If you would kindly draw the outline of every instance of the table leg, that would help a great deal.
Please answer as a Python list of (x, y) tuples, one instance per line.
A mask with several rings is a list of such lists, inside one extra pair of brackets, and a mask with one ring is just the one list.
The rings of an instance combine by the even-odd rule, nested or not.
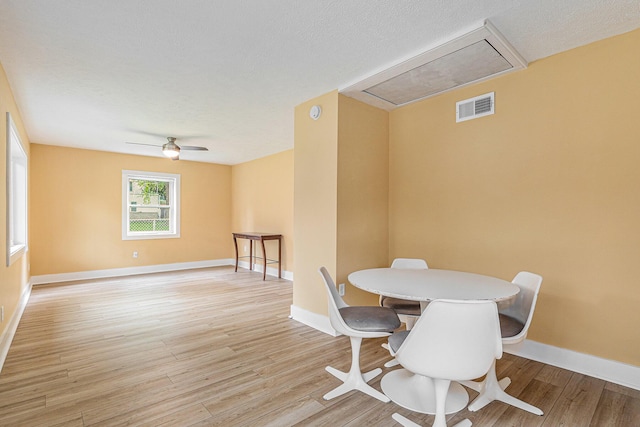
[(239, 260), (239, 257), (238, 248), (236, 236), (233, 237), (235, 249), (235, 272), (237, 272)]
[(263, 260), (263, 281), (266, 280), (267, 260), (266, 251), (264, 241), (263, 239), (260, 239), (261, 244), (262, 248)]
[[(431, 378), (413, 374), (405, 369), (397, 369), (386, 374), (381, 380), (381, 387), (384, 394), (397, 404), (412, 411), (428, 414), (435, 414), (436, 410), (434, 384)], [(448, 414), (454, 413), (463, 409), (467, 406), (469, 399), (468, 394), (462, 385), (452, 381), (447, 395), (445, 411)]]
[(279, 238), (278, 241), (278, 278), (281, 278), (281, 238)]
[(250, 262), (250, 270), (253, 270), (253, 257), (252, 259), (253, 253), (253, 240), (249, 240), (250, 246), (250, 256), (249, 254)]

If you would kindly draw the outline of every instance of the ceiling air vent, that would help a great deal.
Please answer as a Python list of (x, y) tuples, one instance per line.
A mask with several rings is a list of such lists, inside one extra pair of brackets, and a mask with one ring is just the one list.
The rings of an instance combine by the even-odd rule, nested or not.
[(473, 119), (489, 115), (494, 114), (494, 91), (480, 96), (457, 102), (456, 105), (456, 122), (459, 122)]
[(483, 26), (407, 60), (393, 66), (340, 90), (344, 94), (380, 108), (389, 110), (451, 90), (475, 83), (509, 72), (525, 68), (528, 64), (489, 22), (485, 21)]

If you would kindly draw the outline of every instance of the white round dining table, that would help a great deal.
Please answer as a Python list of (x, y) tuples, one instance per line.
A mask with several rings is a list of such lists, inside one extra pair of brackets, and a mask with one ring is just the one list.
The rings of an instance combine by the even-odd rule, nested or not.
[[(511, 300), (519, 291), (519, 287), (508, 281), (493, 277), (472, 273), (449, 270), (426, 269), (373, 268), (354, 272), (348, 275), (349, 282), (360, 289), (384, 296), (419, 301), (423, 308), (431, 301), (437, 299), (470, 300), (492, 300), (497, 302)], [(433, 382), (430, 378), (415, 375), (403, 368), (388, 372), (381, 380), (381, 389), (392, 401), (412, 411), (429, 414), (436, 414)], [(469, 400), (469, 395), (462, 385), (456, 382), (451, 382), (446, 402), (446, 414), (455, 413), (466, 407)]]
[(471, 299), (502, 301), (514, 297), (519, 291), (519, 287), (508, 281), (493, 277), (472, 273), (449, 270), (429, 269), (373, 268), (354, 272), (348, 275), (349, 282), (360, 289), (385, 296), (418, 301), (428, 301), (438, 299), (473, 300)]

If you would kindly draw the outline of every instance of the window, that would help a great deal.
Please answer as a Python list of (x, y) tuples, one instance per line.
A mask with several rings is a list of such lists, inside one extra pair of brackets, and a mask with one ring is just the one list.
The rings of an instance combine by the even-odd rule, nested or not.
[(9, 266), (24, 254), (27, 249), (27, 158), (17, 130), (13, 121), (8, 111), (6, 115), (7, 123), (7, 158), (7, 187), (6, 191), (7, 197), (7, 266)]
[(137, 171), (123, 170), (122, 175), (123, 204), (122, 221), (122, 240), (164, 238), (173, 238), (180, 237), (179, 226), (179, 215), (180, 209), (179, 205), (180, 175)]

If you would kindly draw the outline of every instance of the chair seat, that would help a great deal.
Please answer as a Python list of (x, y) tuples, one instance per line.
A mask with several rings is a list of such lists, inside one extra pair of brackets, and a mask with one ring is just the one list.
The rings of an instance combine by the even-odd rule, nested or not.
[(406, 315), (420, 316), (421, 312), (420, 302), (418, 301), (406, 300), (397, 298), (389, 297), (385, 297), (382, 301), (382, 306), (393, 309), (396, 313)]
[(370, 332), (391, 332), (400, 327), (401, 323), (395, 311), (389, 308), (370, 306), (350, 306), (341, 308), (340, 307), (339, 311), (344, 321), (350, 328), (361, 331)]
[(506, 338), (513, 337), (517, 335), (524, 329), (525, 325), (524, 323), (514, 318), (501, 313), (499, 313), (500, 326), (502, 338)]
[(411, 331), (403, 331), (395, 332), (390, 336), (389, 336), (388, 340), (389, 348), (393, 351), (391, 352), (395, 354), (401, 346)]

